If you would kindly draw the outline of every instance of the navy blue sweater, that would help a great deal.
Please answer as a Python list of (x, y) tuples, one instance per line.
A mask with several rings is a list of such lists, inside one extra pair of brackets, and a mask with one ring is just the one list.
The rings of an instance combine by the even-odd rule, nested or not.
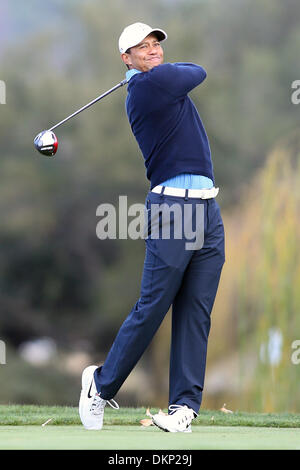
[(200, 117), (194, 104), (187, 94), (206, 78), (206, 72), (201, 66), (189, 63), (166, 63), (153, 68), (147, 72), (135, 74), (130, 80), (128, 86), (128, 93), (126, 101), (126, 109), (131, 128), (144, 157), (147, 177), (151, 183), (151, 189), (162, 182), (179, 174), (184, 173), (198, 174), (206, 176), (214, 181), (213, 167), (208, 139)]

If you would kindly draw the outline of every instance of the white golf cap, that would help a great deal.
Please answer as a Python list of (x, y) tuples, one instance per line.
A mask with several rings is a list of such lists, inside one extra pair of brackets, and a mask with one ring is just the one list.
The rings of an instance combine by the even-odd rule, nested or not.
[(126, 52), (130, 48), (138, 44), (147, 36), (152, 33), (156, 33), (159, 41), (162, 41), (168, 38), (166, 32), (161, 29), (157, 28), (153, 28), (150, 26), (143, 23), (138, 22), (130, 25), (125, 28), (122, 33), (119, 39), (119, 50), (121, 54)]

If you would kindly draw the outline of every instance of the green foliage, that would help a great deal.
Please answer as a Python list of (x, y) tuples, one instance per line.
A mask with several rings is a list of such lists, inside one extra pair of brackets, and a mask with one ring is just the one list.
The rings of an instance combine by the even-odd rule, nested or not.
[[(34, 405), (38, 405), (42, 403), (45, 405), (63, 405), (70, 406), (75, 404), (78, 400), (80, 389), (80, 379), (73, 374), (67, 373), (64, 369), (59, 367), (59, 361), (55, 364), (52, 362), (39, 366), (34, 366), (18, 358), (18, 355), (9, 349), (7, 356), (7, 365), (1, 365), (1, 390), (0, 401), (3, 414), (2, 417), (7, 422), (11, 417), (10, 413), (7, 414), (7, 408), (2, 405), (5, 403), (18, 403)], [(30, 408), (24, 408), (25, 410)]]
[[(299, 288), (300, 275), (299, 242), (299, 207), (300, 147), (298, 131), (282, 140), (269, 155), (265, 167), (256, 177), (255, 181), (245, 190), (239, 206), (231, 215), (225, 218), (227, 263), (224, 269), (222, 282), (215, 307), (216, 319), (211, 341), (218, 343), (220, 349), (231, 355), (238, 352), (235, 362), (239, 366), (233, 371), (227, 362), (228, 374), (234, 382), (238, 370), (239, 378), (237, 388), (228, 385), (227, 398), (232, 406), (267, 412), (279, 411), (297, 411), (300, 407), (299, 396), (295, 393), (299, 379), (299, 365), (291, 359), (294, 351), (292, 344), (297, 339), (300, 330), (299, 311), (300, 307)], [(211, 359), (216, 353), (215, 348), (211, 354)]]

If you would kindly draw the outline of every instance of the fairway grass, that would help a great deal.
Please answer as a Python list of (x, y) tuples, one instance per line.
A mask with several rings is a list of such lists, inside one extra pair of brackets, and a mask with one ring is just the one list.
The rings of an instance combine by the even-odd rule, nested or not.
[[(166, 433), (152, 425), (148, 427), (142, 426), (140, 420), (149, 418), (146, 414), (146, 408), (122, 408), (116, 410), (106, 407), (104, 417), (104, 425), (102, 431), (86, 431), (81, 424), (77, 407), (44, 406), (24, 405), (0, 405), (0, 450), (138, 450), (242, 450), (246, 449), (265, 450), (275, 450), (300, 449), (300, 414), (284, 413), (276, 414), (235, 412), (226, 414), (220, 411), (208, 410), (201, 410), (198, 417), (192, 422), (192, 433)], [(154, 408), (149, 411), (153, 414), (159, 410)]]
[(116, 425), (105, 425), (101, 431), (86, 431), (80, 426), (69, 425), (65, 426), (0, 426), (0, 449), (11, 450), (148, 450), (242, 450), (250, 449), (254, 450), (275, 450), (300, 449), (300, 429), (274, 428), (235, 427), (229, 426), (193, 426), (193, 433), (165, 433), (154, 427), (148, 427)]

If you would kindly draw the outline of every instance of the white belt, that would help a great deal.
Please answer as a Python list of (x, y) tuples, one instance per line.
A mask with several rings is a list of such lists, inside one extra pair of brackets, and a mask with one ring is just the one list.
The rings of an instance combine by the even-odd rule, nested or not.
[[(188, 190), (181, 188), (169, 187), (165, 186), (164, 189), (163, 194), (165, 195), (169, 195), (173, 196), (193, 198), (208, 199), (216, 197), (219, 191), (219, 188), (214, 187), (210, 189), (188, 189)], [(157, 185), (159, 186), (154, 187), (151, 191), (158, 194), (162, 193), (163, 186), (161, 185)]]

